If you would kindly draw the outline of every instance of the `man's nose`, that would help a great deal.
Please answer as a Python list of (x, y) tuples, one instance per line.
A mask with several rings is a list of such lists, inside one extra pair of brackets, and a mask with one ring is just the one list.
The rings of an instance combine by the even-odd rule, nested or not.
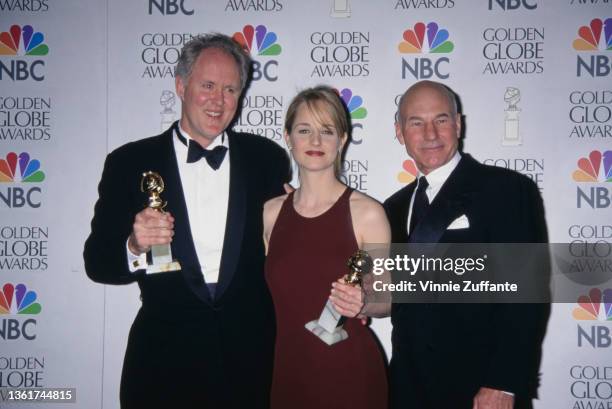
[(211, 99), (215, 102), (219, 104), (223, 104), (225, 99), (225, 93), (220, 88), (216, 88), (212, 91), (211, 95)]
[(437, 138), (438, 134), (437, 135), (437, 130), (434, 124), (430, 122), (425, 124), (424, 134), (424, 138), (432, 140)]

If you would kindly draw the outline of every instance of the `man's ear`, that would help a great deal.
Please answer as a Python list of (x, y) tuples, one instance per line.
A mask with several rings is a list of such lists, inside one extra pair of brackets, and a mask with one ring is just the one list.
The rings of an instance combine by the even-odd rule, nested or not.
[(396, 137), (397, 139), (401, 145), (405, 145), (401, 126), (399, 122), (395, 122), (395, 127)]
[(182, 77), (178, 76), (176, 76), (175, 79), (175, 86), (176, 92), (180, 99), (183, 101), (184, 93), (184, 85)]
[(462, 123), (461, 116), (458, 112), (456, 115), (455, 122), (456, 131), (457, 135), (457, 139), (460, 139), (461, 135)]

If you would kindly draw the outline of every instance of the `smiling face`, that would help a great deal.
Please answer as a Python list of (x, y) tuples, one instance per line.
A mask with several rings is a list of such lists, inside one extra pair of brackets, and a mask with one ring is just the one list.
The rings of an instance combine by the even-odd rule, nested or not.
[(461, 122), (460, 117), (455, 111), (447, 93), (440, 89), (441, 85), (437, 85), (421, 83), (409, 90), (400, 108), (400, 115), (399, 122), (395, 123), (397, 139), (405, 146), (408, 153), (414, 160), (419, 170), (426, 175), (447, 163), (454, 155), (457, 150), (461, 129)]
[(202, 146), (206, 147), (229, 126), (236, 112), (240, 94), (240, 74), (235, 60), (226, 52), (217, 48), (208, 48), (201, 52), (194, 64), (190, 75), (186, 78), (177, 76), (175, 82), (177, 93), (182, 101), (181, 127)]
[(294, 158), (301, 170), (316, 171), (334, 170), (336, 159), (340, 154), (347, 138), (346, 132), (340, 135), (324, 101), (319, 101), (312, 104), (313, 110), (310, 109), (308, 104), (303, 101), (298, 108), (291, 129), (285, 133), (285, 138)]

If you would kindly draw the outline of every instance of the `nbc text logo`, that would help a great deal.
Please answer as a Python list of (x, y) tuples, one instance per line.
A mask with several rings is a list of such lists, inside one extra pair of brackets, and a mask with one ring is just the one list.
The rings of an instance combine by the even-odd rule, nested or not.
[(8, 315), (17, 316), (14, 318), (3, 318), (0, 330), (0, 337), (4, 340), (14, 340), (22, 338), (28, 340), (34, 340), (36, 336), (34, 329), (37, 323), (35, 319), (31, 318), (23, 320), (17, 318), (26, 315), (38, 315), (41, 311), (41, 306), (37, 301), (37, 293), (27, 289), (24, 284), (19, 284), (15, 286), (7, 282), (2, 288), (0, 292), (0, 315)]
[[(578, 169), (575, 170), (572, 175), (573, 180), (580, 183), (595, 183), (612, 182), (612, 150), (605, 151), (603, 154), (599, 151), (594, 150), (586, 157), (580, 158), (577, 163)], [(577, 207), (582, 208), (584, 202), (591, 208), (596, 209), (603, 209), (612, 207), (611, 189), (606, 186), (591, 186), (588, 191), (583, 190), (580, 186), (577, 186)], [(602, 174), (600, 177), (600, 170)]]
[[(583, 295), (578, 298), (577, 302), (578, 306), (574, 308), (572, 315), (575, 320), (584, 321), (612, 322), (612, 288), (605, 289), (603, 292), (598, 288), (594, 288), (589, 291), (588, 295)], [(609, 327), (601, 325), (591, 325), (590, 331), (579, 324), (578, 325), (578, 346), (582, 347), (583, 343), (587, 343), (594, 348), (605, 348), (610, 347), (612, 340)]]
[[(426, 25), (421, 22), (415, 24), (412, 29), (407, 29), (403, 34), (403, 40), (399, 43), (398, 48), (399, 52), (403, 54), (446, 54), (452, 52), (454, 48), (454, 44), (449, 39), (449, 32), (445, 29), (440, 29), (437, 23), (431, 22)], [(411, 65), (406, 59), (402, 58), (402, 78), (404, 80), (409, 72), (416, 79), (428, 79), (434, 76), (441, 79), (447, 79), (449, 75), (448, 71), (442, 70), (443, 64), (448, 64), (450, 61), (448, 57), (441, 57), (434, 60), (426, 57), (416, 57)]]
[(504, 11), (509, 10), (516, 10), (522, 7), (529, 10), (533, 10), (537, 8), (537, 4), (535, 0), (531, 1), (527, 0), (489, 0), (488, 10), (492, 10), (495, 4)]
[(355, 129), (357, 128), (361, 130), (363, 129), (363, 124), (354, 121), (364, 119), (367, 117), (367, 109), (363, 105), (363, 99), (361, 96), (353, 94), (352, 90), (348, 88), (345, 88), (338, 92), (350, 115), (352, 126), (352, 136), (351, 143), (358, 145), (362, 143), (363, 139), (355, 135)]
[[(25, 187), (28, 184), (39, 183), (45, 180), (45, 174), (40, 169), (40, 161), (35, 159), (30, 161), (30, 156), (27, 152), (23, 152), (18, 155), (14, 151), (7, 154), (5, 159), (0, 159), (0, 189), (0, 202), (9, 208), (20, 208), (25, 207), (38, 208), (42, 205), (39, 197), (41, 190), (40, 186)], [(14, 183), (23, 183), (24, 187), (18, 186), (10, 186), (3, 188), (7, 184), (12, 184)]]
[[(578, 30), (578, 36), (573, 42), (573, 48), (580, 52), (599, 52), (612, 50), (612, 18), (607, 18), (603, 23), (601, 19), (596, 18), (592, 20), (588, 26), (581, 26)], [(577, 57), (577, 76), (580, 78), (585, 71), (592, 77), (604, 77), (609, 75), (612, 69), (612, 59), (607, 55), (601, 54), (592, 54), (587, 58), (583, 59), (580, 54)], [(602, 30), (604, 35), (602, 37)]]
[[(237, 42), (243, 46), (245, 50), (255, 57), (265, 57), (278, 56), (282, 50), (281, 46), (277, 42), (277, 37), (276, 33), (267, 30), (266, 26), (260, 24), (255, 28), (251, 25), (246, 25), (241, 32), (234, 33), (233, 37)], [(276, 69), (278, 68), (278, 61), (271, 59), (263, 63), (254, 59), (253, 62), (253, 81), (257, 81), (264, 78), (268, 81), (277, 81), (278, 77)]]
[(22, 81), (31, 78), (36, 81), (42, 81), (45, 79), (43, 70), (45, 62), (39, 59), (32, 60), (32, 57), (44, 56), (48, 54), (49, 50), (48, 46), (44, 42), (44, 35), (40, 32), (35, 32), (32, 26), (28, 25), (21, 27), (18, 25), (13, 25), (8, 32), (0, 32), (0, 56), (9, 56), (13, 57), (22, 56), (29, 57), (25, 59), (10, 58), (10, 63), (0, 60), (0, 81), (6, 77), (14, 81)]
[(163, 15), (175, 15), (180, 12), (185, 15), (194, 15), (194, 9), (187, 9), (185, 5), (185, 0), (149, 0), (148, 11), (149, 15), (153, 14), (154, 8)]
[(403, 184), (407, 184), (411, 183), (417, 178), (418, 172), (415, 162), (411, 159), (403, 160), (402, 167), (402, 171), (399, 172), (396, 177), (398, 181)]

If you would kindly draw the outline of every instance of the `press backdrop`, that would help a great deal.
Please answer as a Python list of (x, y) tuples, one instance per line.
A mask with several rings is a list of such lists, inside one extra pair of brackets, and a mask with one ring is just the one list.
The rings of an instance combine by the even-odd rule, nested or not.
[[(117, 408), (120, 373), (129, 327), (140, 304), (138, 286), (103, 286), (89, 282), (83, 270), (82, 251), (97, 194), (96, 189), (106, 154), (124, 143), (159, 133), (180, 116), (180, 102), (175, 95), (173, 69), (181, 47), (193, 34), (215, 31), (237, 36), (249, 48), (256, 65), (254, 79), (235, 129), (261, 134), (285, 146), (281, 138), (284, 112), (292, 96), (304, 87), (323, 83), (337, 88), (351, 111), (355, 135), (343, 166), (345, 181), (380, 201), (414, 179), (415, 167), (395, 138), (393, 120), (399, 95), (418, 79), (432, 79), (450, 85), (460, 96), (466, 131), (464, 149), (483, 162), (516, 170), (536, 180), (544, 198), (551, 242), (612, 242), (612, 151), (612, 1), (596, 0), (319, 0), (137, 0), (0, 0), (0, 292), (0, 387), (76, 387), (78, 404), (53, 404), (53, 408)], [(611, 285), (605, 283), (586, 290), (582, 298), (554, 305), (544, 346), (540, 408), (610, 408), (612, 397), (612, 300), (601, 302), (601, 293)], [(373, 326), (386, 349), (390, 350), (390, 321), (377, 319)], [(609, 272), (612, 268), (596, 254), (586, 254), (580, 259)]]

